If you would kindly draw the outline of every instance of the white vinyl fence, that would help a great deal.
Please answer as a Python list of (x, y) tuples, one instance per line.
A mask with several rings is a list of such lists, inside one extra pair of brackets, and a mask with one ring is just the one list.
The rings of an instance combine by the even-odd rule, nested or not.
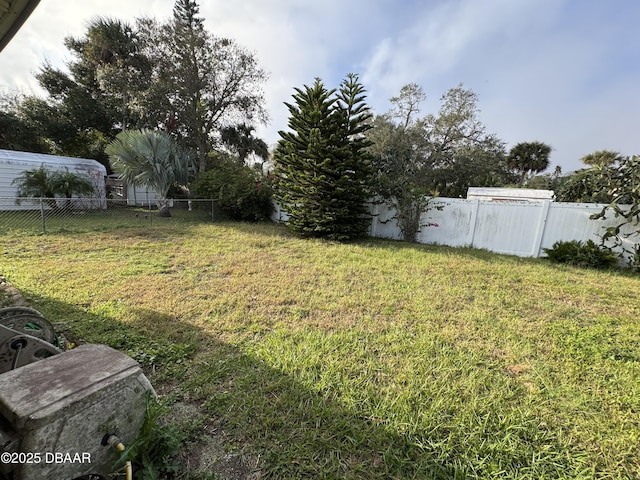
[[(431, 201), (431, 209), (422, 216), (422, 224), (431, 223), (435, 226), (423, 226), (417, 237), (419, 243), (484, 249), (498, 253), (527, 257), (545, 256), (543, 249), (552, 247), (555, 242), (576, 240), (583, 241), (592, 240), (599, 244), (605, 227), (619, 224), (612, 211), (607, 212), (606, 220), (591, 220), (590, 216), (601, 211), (603, 204), (575, 203), (500, 201), (436, 198)], [(401, 234), (395, 218), (395, 210), (384, 204), (373, 204), (372, 209), (373, 217), (370, 232), (371, 237), (401, 239)], [(287, 213), (276, 204), (273, 220), (286, 223)], [(623, 241), (623, 248), (631, 250), (635, 243), (640, 243), (640, 236), (633, 236)], [(628, 227), (622, 233), (633, 233), (634, 227)], [(438, 211), (435, 206), (443, 206)], [(640, 230), (640, 226), (636, 226), (635, 231)], [(619, 253), (621, 248), (613, 248)]]
[[(551, 248), (556, 241), (591, 240), (599, 243), (605, 227), (620, 224), (620, 219), (614, 218), (613, 212), (608, 212), (606, 220), (591, 220), (590, 216), (601, 211), (603, 204), (540, 202), (501, 202), (477, 200), (438, 198), (431, 201), (431, 207), (442, 206), (442, 210), (431, 209), (422, 216), (422, 224), (431, 223), (438, 226), (424, 226), (418, 236), (418, 242), (428, 244), (437, 244), (457, 247), (464, 246), (490, 250), (494, 252), (529, 257), (545, 256), (543, 248)], [(370, 234), (375, 237), (401, 239), (400, 230), (394, 217), (396, 211), (385, 205), (374, 205), (373, 210), (373, 217)], [(634, 236), (624, 241), (624, 248), (631, 249), (634, 243), (640, 243), (640, 237)], [(634, 229), (630, 227), (625, 231), (631, 233)]]

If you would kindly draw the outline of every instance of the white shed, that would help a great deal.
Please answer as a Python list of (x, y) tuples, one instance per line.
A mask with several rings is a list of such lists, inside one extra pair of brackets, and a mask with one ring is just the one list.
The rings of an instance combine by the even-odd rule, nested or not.
[(65, 170), (82, 176), (88, 179), (94, 186), (94, 194), (86, 207), (101, 208), (106, 208), (105, 178), (106, 174), (106, 168), (96, 160), (57, 156), (45, 154), (7, 150), (0, 149), (0, 204), (2, 210), (13, 210), (29, 208), (25, 203), (20, 206), (16, 204), (17, 186), (12, 182), (25, 171), (37, 169), (42, 166), (53, 171)]
[(132, 185), (128, 184), (117, 174), (111, 174), (106, 177), (106, 185), (108, 193), (113, 200), (125, 202), (129, 206), (148, 206), (152, 203), (156, 203), (157, 195), (154, 189), (145, 185)]

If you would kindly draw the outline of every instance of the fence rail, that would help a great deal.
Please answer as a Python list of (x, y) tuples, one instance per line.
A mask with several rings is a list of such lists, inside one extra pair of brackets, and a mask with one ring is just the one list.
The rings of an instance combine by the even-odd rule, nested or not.
[(171, 223), (212, 221), (218, 217), (215, 200), (205, 199), (171, 200), (170, 207), (171, 217), (161, 218), (154, 202), (144, 202), (135, 206), (129, 205), (126, 200), (118, 200), (99, 198), (32, 198), (0, 197), (0, 234), (35, 234), (82, 231), (103, 230), (125, 227), (149, 227)]

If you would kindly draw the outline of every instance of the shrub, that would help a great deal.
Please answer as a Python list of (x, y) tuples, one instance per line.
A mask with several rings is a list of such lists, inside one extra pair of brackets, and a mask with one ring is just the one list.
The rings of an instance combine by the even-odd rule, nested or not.
[(617, 256), (608, 248), (599, 246), (592, 240), (584, 242), (574, 240), (572, 241), (559, 241), (554, 243), (552, 248), (548, 249), (543, 249), (550, 260), (556, 263), (566, 263), (572, 265), (583, 267), (598, 268), (611, 268), (617, 266)]
[(272, 195), (272, 190), (267, 178), (260, 172), (249, 167), (239, 165), (228, 159), (219, 161), (213, 169), (200, 174), (194, 186), (195, 193), (199, 196), (217, 200), (217, 206), (224, 214), (235, 220), (250, 221), (262, 221), (269, 220), (273, 210)]

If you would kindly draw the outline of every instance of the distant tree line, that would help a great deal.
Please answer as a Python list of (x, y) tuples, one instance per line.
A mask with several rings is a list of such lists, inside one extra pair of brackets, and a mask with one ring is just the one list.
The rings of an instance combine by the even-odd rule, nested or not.
[[(469, 186), (489, 186), (522, 185), (536, 173), (545, 170), (549, 164), (550, 147), (540, 142), (522, 142), (507, 152), (504, 143), (493, 134), (488, 133), (479, 118), (476, 94), (460, 85), (443, 94), (440, 112), (419, 117), (420, 107), (426, 97), (421, 87), (416, 84), (404, 85), (398, 96), (391, 99), (392, 108), (385, 114), (373, 116), (366, 105), (363, 86), (358, 84), (357, 93), (350, 96), (345, 93), (345, 83), (335, 97), (318, 79), (313, 86), (295, 90), (295, 104), (290, 106), (289, 132), (280, 132), (281, 138), (275, 153), (276, 194), (292, 217), (288, 224), (304, 235), (350, 238), (365, 229), (356, 226), (369, 224), (367, 210), (362, 209), (363, 202), (378, 199), (394, 206), (397, 212), (396, 220), (405, 239), (414, 240), (421, 227), (421, 216), (429, 207), (429, 199), (436, 196), (460, 197), (465, 195)], [(343, 119), (345, 112), (358, 111), (348, 120)], [(350, 106), (348, 98), (357, 99), (357, 108)], [(339, 223), (346, 226), (338, 231), (332, 231)], [(350, 189), (358, 194), (350, 197), (346, 192)], [(357, 76), (351, 75), (346, 79), (357, 82)]]

